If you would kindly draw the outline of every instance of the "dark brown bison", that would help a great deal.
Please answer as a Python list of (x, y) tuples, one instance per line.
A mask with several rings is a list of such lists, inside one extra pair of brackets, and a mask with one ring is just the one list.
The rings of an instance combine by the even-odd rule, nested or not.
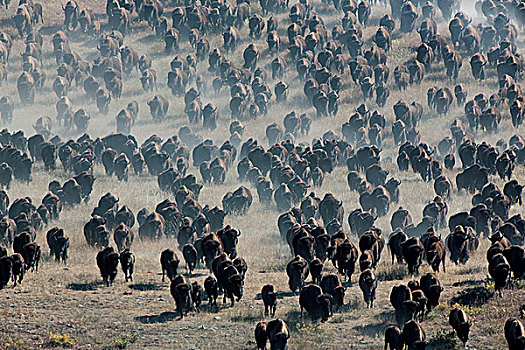
[(12, 278), (12, 273), (13, 263), (11, 259), (7, 255), (5, 256), (0, 257), (0, 289), (3, 289), (9, 282)]
[(171, 282), (170, 288), (170, 292), (172, 296), (175, 301), (178, 313), (181, 318), (183, 318), (185, 312), (192, 311), (194, 310), (194, 306), (192, 298), (192, 286), (189, 280), (186, 276), (182, 275), (177, 275)]
[(126, 249), (130, 249), (133, 243), (134, 235), (131, 230), (125, 223), (121, 222), (115, 229), (114, 234), (114, 240), (118, 250), (120, 253)]
[(266, 349), (266, 345), (268, 340), (267, 330), (266, 332), (267, 327), (267, 323), (262, 321), (258, 322), (255, 328), (254, 333), (257, 346), (257, 350), (262, 350)]
[(394, 350), (403, 350), (404, 348), (404, 342), (401, 330), (397, 327), (398, 326), (392, 325), (385, 330), (385, 345), (384, 349), (387, 350), (387, 349)]
[(102, 277), (104, 281), (108, 287), (113, 284), (113, 282), (117, 274), (118, 270), (119, 258), (119, 254), (116, 253), (112, 247), (107, 247), (98, 253), (96, 257), (97, 265), (100, 271)]
[(166, 117), (167, 112), (169, 107), (169, 101), (164, 98), (164, 97), (160, 95), (156, 95), (151, 101), (147, 101), (150, 108), (150, 112), (152, 116), (154, 122), (159, 122), (163, 121)]
[(402, 247), (403, 257), (406, 262), (407, 262), (408, 268), (409, 273), (413, 275), (418, 274), (419, 268), (423, 260), (425, 252), (425, 249), (423, 245), (417, 237), (411, 237), (402, 243)]
[(13, 118), (14, 107), (14, 103), (11, 98), (11, 97), (7, 96), (3, 96), (0, 100), (0, 107), (1, 119), (5, 124), (9, 124), (12, 122)]
[(191, 243), (186, 243), (188, 244), (185, 244), (182, 250), (183, 254), (189, 274), (191, 275), (197, 264), (198, 258), (198, 253), (196, 249)]
[(25, 263), (25, 269), (38, 272), (38, 267), (41, 255), (41, 251), (40, 246), (35, 243), (31, 242), (24, 245), (21, 250), (20, 254), (21, 254)]
[(460, 263), (465, 264), (469, 259), (471, 254), (477, 249), (479, 245), (479, 241), (473, 228), (468, 226), (466, 227), (459, 225), (455, 229), (447, 238), (447, 245), (449, 250), (451, 254), (450, 259), (456, 264)]
[(126, 109), (122, 109), (119, 113), (116, 118), (117, 128), (117, 133), (128, 134), (130, 134), (132, 123), (133, 125), (133, 120), (132, 115), (130, 111)]
[(90, 117), (86, 110), (84, 108), (80, 108), (80, 109), (76, 111), (73, 117), (73, 122), (77, 130), (77, 132), (82, 133), (86, 132), (89, 124)]
[(56, 262), (62, 260), (65, 264), (67, 263), (69, 243), (69, 239), (63, 231), (65, 230), (54, 227), (48, 231), (46, 236), (48, 245), (50, 249), (50, 257), (54, 256)]
[(266, 315), (275, 316), (275, 313), (277, 305), (277, 294), (273, 285), (269, 284), (268, 285), (264, 285), (261, 292), (261, 296), (264, 304), (265, 309), (264, 314)]
[(426, 336), (424, 331), (421, 326), (416, 320), (411, 320), (404, 324), (402, 332), (404, 342), (407, 346), (407, 350), (413, 350), (424, 349), (426, 344), (425, 340)]
[(17, 229), (15, 221), (7, 217), (3, 217), (0, 221), (0, 243), (5, 247), (10, 247), (13, 243), (14, 238), (17, 231)]
[(504, 334), (507, 341), (509, 350), (519, 350), (525, 348), (525, 329), (521, 321), (515, 318), (510, 318), (506, 320), (504, 327)]
[(373, 308), (376, 295), (377, 283), (377, 279), (375, 275), (372, 270), (366, 268), (361, 274), (359, 280), (359, 286), (363, 294), (364, 301), (367, 305), (367, 308)]
[(212, 276), (208, 276), (204, 282), (204, 288), (208, 297), (210, 307), (214, 305), (217, 309), (218, 288), (218, 285), (216, 279)]
[(236, 213), (240, 215), (245, 215), (250, 207), (252, 203), (252, 196), (250, 191), (246, 187), (242, 186), (235, 191), (226, 193), (222, 200), (224, 211), (225, 209), (226, 214), (232, 213)]
[(309, 266), (307, 261), (299, 256), (297, 256), (289, 262), (286, 268), (286, 270), (289, 280), (288, 284), (291, 291), (295, 293), (302, 288), (309, 274)]
[(151, 68), (145, 69), (147, 70), (142, 71), (142, 75), (140, 78), (141, 83), (144, 90), (145, 92), (150, 91), (157, 90), (157, 75), (155, 70)]
[(134, 271), (135, 257), (133, 253), (131, 252), (129, 248), (125, 248), (120, 254), (119, 258), (122, 270), (125, 276), (125, 281), (128, 282), (128, 280), (132, 282), (133, 282), (133, 276), (132, 276)]
[(328, 294), (324, 294), (321, 288), (314, 284), (304, 286), (301, 290), (299, 298), (299, 303), (301, 307), (301, 316), (304, 308), (310, 315), (313, 322), (321, 319), (322, 323), (328, 320), (332, 313), (331, 311), (332, 307), (332, 297)]
[(395, 310), (396, 321), (399, 326), (403, 325), (405, 322), (412, 319), (414, 315), (417, 306), (415, 302), (412, 301), (412, 294), (410, 289), (405, 285), (397, 285), (392, 288), (390, 295), (390, 302)]
[(223, 302), (226, 302), (226, 298), (230, 298), (232, 308), (235, 304), (235, 300), (239, 301), (243, 297), (244, 280), (238, 269), (233, 264), (224, 254), (216, 258), (213, 263), (214, 267), (214, 273), (217, 278), (218, 284), (222, 286), (224, 291), (224, 297)]
[(17, 87), (20, 99), (23, 104), (33, 104), (35, 97), (35, 82), (33, 76), (27, 72), (23, 72), (20, 76), (17, 81)]
[(468, 341), (471, 324), (469, 317), (462, 309), (456, 307), (450, 311), (449, 316), (449, 323), (452, 327), (456, 333), (458, 337), (464, 345)]
[(270, 348), (276, 350), (283, 350), (287, 349), (287, 342), (290, 337), (290, 332), (289, 328), (284, 320), (280, 319), (275, 319), (267, 323), (266, 330), (267, 336), (270, 343)]
[(392, 261), (393, 265), (396, 258), (398, 263), (402, 262), (404, 258), (402, 250), (402, 245), (409, 237), (404, 233), (402, 229), (396, 228), (396, 231), (391, 234), (388, 243)]
[(329, 223), (332, 219), (336, 219), (340, 222), (343, 222), (344, 208), (343, 210), (342, 202), (337, 200), (333, 194), (327, 193), (324, 197), (319, 204), (319, 211), (325, 225)]
[(170, 249), (165, 249), (161, 254), (160, 260), (162, 269), (162, 281), (164, 282), (166, 274), (171, 281), (178, 275), (177, 271), (180, 261), (175, 252)]
[(323, 292), (331, 296), (332, 301), (331, 305), (333, 310), (340, 310), (344, 303), (344, 298), (346, 290), (342, 285), (339, 277), (335, 274), (327, 274), (322, 277), (321, 281), (319, 286), (320, 286)]

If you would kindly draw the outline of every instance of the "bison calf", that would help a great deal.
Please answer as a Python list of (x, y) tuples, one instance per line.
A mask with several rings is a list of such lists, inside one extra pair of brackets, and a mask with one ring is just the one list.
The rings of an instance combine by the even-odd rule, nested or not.
[(120, 253), (120, 261), (122, 270), (125, 276), (125, 281), (128, 282), (128, 280), (132, 282), (133, 282), (133, 278), (132, 276), (134, 271), (135, 257), (133, 253), (128, 249), (126, 249)]
[(204, 288), (208, 297), (210, 307), (214, 305), (217, 309), (218, 287), (217, 280), (212, 276), (208, 276), (204, 282)]
[(18, 285), (17, 284), (17, 279), (19, 284), (21, 284), (23, 279), (25, 270), (24, 261), (21, 255), (16, 253), (9, 257), (10, 258), (12, 262), (12, 279), (14, 283), (14, 286)]
[(190, 243), (184, 245), (182, 252), (186, 263), (187, 269), (190, 275), (191, 275), (196, 266), (197, 262), (197, 251), (195, 247)]
[(309, 265), (310, 273), (312, 277), (312, 282), (316, 284), (319, 284), (322, 276), (322, 272), (324, 264), (323, 263), (319, 258), (316, 258), (311, 261)]
[(270, 284), (266, 284), (268, 285), (263, 286), (261, 293), (265, 309), (264, 315), (265, 314), (266, 315), (270, 314), (271, 316), (275, 316), (276, 309), (277, 305), (277, 295), (275, 292), (274, 286)]
[(268, 338), (267, 331), (267, 323), (262, 321), (257, 323), (254, 333), (255, 333), (255, 338), (258, 350), (262, 350), (266, 349), (267, 339)]
[(192, 286), (191, 294), (195, 309), (199, 311), (200, 311), (200, 306), (201, 306), (204, 293), (204, 290), (202, 286), (197, 283), (199, 282), (194, 281), (191, 286)]

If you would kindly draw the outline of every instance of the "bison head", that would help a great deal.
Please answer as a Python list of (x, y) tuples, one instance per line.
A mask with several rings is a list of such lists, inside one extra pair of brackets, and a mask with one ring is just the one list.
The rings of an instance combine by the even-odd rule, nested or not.
[(228, 279), (232, 287), (232, 292), (238, 301), (242, 298), (243, 294), (243, 286), (244, 282), (241, 275), (237, 274), (236, 275), (230, 276), (229, 279)]
[(322, 294), (316, 297), (316, 308), (317, 314), (321, 319), (322, 322), (324, 322), (328, 320), (328, 319), (332, 314), (332, 310), (333, 298), (331, 295), (327, 294)]

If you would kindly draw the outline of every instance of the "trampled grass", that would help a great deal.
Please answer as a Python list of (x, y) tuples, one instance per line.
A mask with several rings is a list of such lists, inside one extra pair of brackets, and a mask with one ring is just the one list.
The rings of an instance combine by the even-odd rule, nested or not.
[[(103, 286), (95, 261), (97, 251), (86, 245), (82, 229), (99, 197), (110, 191), (136, 213), (144, 207), (152, 211), (156, 204), (172, 195), (159, 191), (156, 179), (148, 175), (134, 176), (126, 183), (106, 177), (98, 164), (95, 170), (96, 179), (91, 201), (72, 210), (65, 210), (56, 225), (62, 227), (71, 238), (70, 259), (67, 267), (49, 260), (44, 232), (38, 235), (37, 242), (43, 249), (43, 264), (38, 274), (28, 273), (20, 286), (13, 288), (11, 284), (0, 292), (0, 349), (23, 349), (44, 348), (66, 343), (76, 349), (255, 349), (253, 333), (256, 322), (265, 319), (259, 292), (264, 284), (273, 283), (279, 294), (277, 316), (286, 320), (292, 331), (289, 349), (382, 349), (384, 329), (395, 321), (389, 301), (391, 286), (410, 281), (403, 266), (392, 265), (386, 248), (376, 272), (380, 280), (375, 309), (366, 309), (354, 274), (352, 285), (347, 288), (344, 310), (324, 324), (312, 324), (308, 316), (300, 317), (298, 297), (289, 292), (285, 267), (291, 257), (286, 243), (279, 236), (276, 207), (259, 204), (254, 186), (243, 184), (252, 190), (254, 202), (247, 216), (228, 216), (225, 221), (241, 230), (238, 251), (248, 264), (244, 298), (231, 309), (219, 303), (220, 311), (208, 310), (206, 300), (202, 311), (179, 320), (167, 283), (161, 283), (159, 255), (167, 247), (177, 249), (176, 240), (167, 238), (154, 242), (135, 240), (132, 249), (137, 258), (134, 282), (126, 283), (120, 271), (113, 287)], [(163, 44), (144, 23), (134, 23), (132, 32), (125, 38), (125, 44), (134, 48), (140, 55), (146, 53), (153, 58), (153, 68), (157, 70), (159, 90), (152, 93), (143, 93), (136, 70), (125, 79), (122, 99), (111, 102), (108, 116), (100, 115), (93, 103), (86, 103), (82, 87), (73, 87), (69, 94), (76, 109), (85, 107), (91, 117), (88, 132), (92, 138), (116, 132), (115, 115), (132, 100), (138, 100), (140, 108), (138, 121), (131, 131), (140, 143), (153, 134), (165, 138), (176, 135), (181, 126), (188, 124), (182, 97), (172, 96), (166, 84), (169, 63), (177, 53), (184, 56), (191, 52), (190, 44), (183, 42), (179, 52), (168, 55), (163, 52)], [(463, 118), (463, 110), (454, 103), (448, 116), (437, 116), (426, 107), (426, 90), (432, 86), (455, 86), (444, 77), (443, 62), (436, 62), (421, 84), (410, 86), (405, 93), (393, 87), (393, 69), (413, 56), (420, 39), (417, 33), (402, 35), (396, 31), (388, 59), (391, 75), (391, 95), (385, 107), (380, 109), (370, 100), (367, 105), (383, 114), (387, 120), (386, 137), (383, 144), (382, 159), (391, 176), (401, 180), (399, 204), (409, 210), (415, 222), (420, 222), (423, 208), (434, 196), (433, 183), (424, 183), (413, 173), (400, 173), (395, 165), (397, 150), (390, 133), (393, 116), (392, 105), (399, 100), (417, 101), (423, 105), (424, 113), (419, 130), (423, 141), (435, 146), (444, 137), (450, 135), (449, 126), (455, 118)], [(14, 43), (9, 66), (8, 85), (1, 87), (3, 95), (10, 95), (15, 101), (15, 118), (8, 130), (21, 130), (32, 136), (34, 121), (43, 114), (55, 118), (56, 95), (52, 90), (52, 83), (56, 76), (56, 66), (49, 41), (62, 20), (61, 1), (48, 1), (44, 7), (44, 68), (47, 75), (46, 86), (37, 94), (35, 106), (24, 106), (19, 103), (16, 81), (20, 72), (22, 43), (18, 38)], [(457, 340), (451, 336), (447, 318), (452, 303), (468, 304), (454, 298), (465, 296), (469, 288), (481, 288), (490, 295), (493, 286), (483, 284), (487, 277), (485, 254), (488, 243), (485, 239), (479, 250), (465, 266), (455, 266), (447, 260), (447, 273), (439, 272), (438, 277), (445, 288), (440, 305), (430, 313), (422, 324), (433, 349), (457, 348)], [(517, 316), (525, 298), (525, 290), (513, 282), (502, 298), (496, 295), (484, 300), (482, 306), (472, 305), (466, 309), (473, 320), (470, 344), (475, 349), (504, 349), (503, 322), (508, 316)], [(253, 136), (266, 148), (265, 127), (274, 122), (281, 126), (284, 115), (291, 111), (314, 113), (303, 93), (303, 82), (299, 80), (293, 64), (289, 64), (284, 80), (291, 87), (287, 104), (272, 104), (267, 115), (243, 122), (246, 126), (243, 141)], [(339, 134), (342, 125), (362, 101), (361, 92), (347, 74), (343, 79), (345, 87), (340, 95), (339, 115), (313, 121), (310, 135), (297, 137), (296, 142), (308, 144), (329, 130)], [(191, 126), (194, 131), (218, 145), (229, 137), (229, 92), (224, 89), (216, 97), (211, 88), (211, 74), (207, 72), (207, 62), (200, 62), (198, 68), (208, 81), (208, 89), (200, 96), (203, 103), (213, 102), (218, 108), (220, 117), (218, 129), (211, 133), (198, 126)], [(347, 214), (359, 206), (357, 193), (349, 191), (346, 181), (347, 169), (340, 167), (326, 177), (323, 186), (314, 190), (319, 197), (330, 191), (345, 204), (344, 230), (348, 232)], [(68, 178), (61, 169), (54, 172), (45, 172), (41, 163), (34, 166), (34, 181), (27, 185), (15, 182), (9, 192), (11, 200), (28, 195), (39, 204), (51, 180), (58, 179), (62, 182)], [(488, 96), (497, 90), (494, 69), (488, 68), (488, 82), (473, 81), (466, 54), (458, 81), (466, 85), (470, 99), (480, 92)], [(200, 196), (200, 204), (219, 205), (224, 194), (239, 186), (234, 167), (223, 185), (206, 185)], [(488, 141), (492, 144), (523, 132), (523, 127), (513, 129), (506, 105), (498, 134), (473, 134), (476, 142)], [(68, 32), (71, 48), (87, 61), (97, 58), (96, 39)], [(146, 104), (156, 94), (162, 94), (170, 100), (168, 120), (159, 125), (153, 123)], [(380, 4), (373, 6), (371, 24), (363, 30), (363, 41), (369, 45), (380, 19), (389, 9)], [(342, 14), (315, 0), (314, 9), (320, 13), (329, 29), (341, 20)], [(471, 196), (454, 192), (449, 204), (449, 214), (471, 209)], [(242, 65), (242, 50), (250, 41), (246, 24), (240, 31), (242, 38), (238, 47), (228, 58), (237, 66)], [(16, 5), (0, 13), (1, 30), (15, 34), (8, 20), (16, 9)], [(390, 232), (390, 215), (398, 206), (392, 205), (388, 216), (377, 219), (377, 224), (387, 237)], [(264, 36), (255, 42), (262, 51), (261, 66), (268, 70), (271, 57), (265, 53)], [(81, 2), (99, 15), (104, 12), (105, 4), (99, 0)], [(286, 47), (287, 13), (279, 14), (279, 31)], [(81, 136), (75, 132), (66, 132), (55, 124), (52, 131), (65, 139)], [(192, 279), (202, 283), (208, 274), (206, 269), (197, 269)], [(220, 35), (207, 35), (212, 47), (221, 45)], [(523, 183), (524, 168), (517, 168), (514, 177)], [(440, 22), (438, 31), (448, 37), (447, 23)], [(502, 189), (504, 182), (492, 175), (490, 179)], [(459, 169), (445, 172), (453, 180)], [(523, 33), (519, 33), (518, 46), (523, 47)], [(513, 206), (511, 213), (523, 212), (521, 207)], [(165, 10), (168, 16), (174, 5), (168, 3)], [(253, 2), (254, 12), (260, 12), (260, 4)], [(423, 265), (421, 273), (431, 272), (429, 266)], [(326, 272), (336, 272), (327, 261)], [(268, 77), (268, 84), (272, 89), (276, 82)], [(201, 177), (193, 166), (189, 171)], [(449, 233), (442, 229), (440, 233), (443, 237)]]

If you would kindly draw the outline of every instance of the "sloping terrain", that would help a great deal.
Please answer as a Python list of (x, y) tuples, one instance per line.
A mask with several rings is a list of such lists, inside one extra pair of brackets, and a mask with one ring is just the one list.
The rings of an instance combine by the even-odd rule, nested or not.
[[(132, 249), (136, 256), (136, 269), (133, 282), (125, 283), (121, 270), (113, 287), (103, 286), (95, 260), (97, 249), (87, 246), (82, 230), (99, 198), (107, 192), (114, 194), (136, 214), (142, 208), (153, 210), (159, 202), (174, 195), (159, 190), (156, 177), (147, 174), (131, 175), (127, 183), (105, 175), (103, 167), (98, 163), (94, 169), (96, 180), (90, 202), (63, 211), (59, 221), (51, 224), (65, 229), (71, 240), (70, 259), (66, 267), (50, 260), (44, 230), (35, 240), (42, 248), (42, 263), (38, 273), (27, 273), (21, 286), (9, 286), (0, 291), (0, 349), (50, 348), (64, 340), (59, 335), (69, 335), (73, 341), (63, 346), (78, 349), (128, 348), (133, 349), (256, 349), (253, 333), (257, 322), (265, 319), (260, 292), (264, 284), (272, 283), (280, 293), (276, 316), (285, 320), (291, 329), (289, 349), (379, 349), (383, 347), (383, 331), (396, 320), (388, 298), (393, 285), (410, 281), (405, 265), (391, 264), (388, 249), (384, 250), (376, 273), (380, 278), (375, 309), (366, 309), (355, 273), (347, 288), (344, 308), (325, 323), (312, 323), (307, 315), (301, 319), (298, 297), (289, 291), (285, 267), (291, 257), (288, 245), (281, 239), (277, 225), (278, 212), (275, 206), (262, 204), (257, 200), (255, 186), (245, 183), (255, 197), (247, 216), (227, 215), (225, 222), (241, 231), (238, 250), (248, 265), (243, 298), (232, 308), (219, 302), (220, 311), (210, 310), (205, 302), (201, 312), (179, 319), (167, 283), (161, 283), (159, 256), (162, 249), (178, 247), (175, 238), (165, 238), (155, 242), (136, 239)], [(395, 89), (392, 75), (394, 68), (412, 58), (420, 40), (418, 33), (401, 34), (396, 29), (388, 56), (391, 95), (385, 107), (379, 107), (372, 101), (366, 102), (369, 108), (383, 114), (387, 121), (381, 156), (383, 168), (400, 181), (400, 205), (409, 210), (415, 222), (420, 222), (423, 207), (435, 197), (432, 182), (425, 183), (413, 172), (400, 172), (395, 164), (398, 148), (392, 139), (391, 128), (394, 117), (392, 107), (398, 100), (417, 101), (425, 108), (418, 130), (422, 141), (434, 146), (443, 138), (450, 135), (450, 126), (455, 118), (464, 118), (464, 110), (454, 102), (447, 116), (438, 116), (426, 105), (426, 91), (431, 86), (443, 87), (463, 83), (468, 90), (468, 100), (480, 92), (489, 96), (499, 88), (495, 68), (487, 68), (487, 80), (480, 82), (473, 79), (466, 53), (456, 84), (446, 77), (442, 61), (436, 62), (420, 84), (410, 85), (405, 92)], [(498, 297), (489, 278), (485, 254), (490, 242), (482, 237), (480, 248), (465, 265), (454, 266), (447, 256), (447, 272), (437, 273), (444, 289), (439, 306), (421, 323), (426, 332), (430, 349), (459, 349), (463, 346), (451, 333), (448, 316), (451, 306), (461, 302), (473, 322), (468, 349), (504, 349), (503, 324), (508, 317), (517, 317), (525, 300), (524, 282), (516, 281)], [(163, 139), (177, 134), (181, 127), (188, 124), (183, 97), (173, 96), (166, 84), (170, 63), (175, 54), (185, 56), (193, 50), (187, 41), (182, 42), (179, 52), (164, 54), (164, 44), (144, 22), (140, 23), (134, 18), (131, 33), (125, 37), (125, 44), (152, 58), (158, 81), (158, 91), (143, 92), (137, 70), (124, 79), (122, 98), (111, 102), (108, 116), (99, 114), (95, 103), (86, 101), (83, 87), (73, 87), (69, 95), (76, 109), (83, 106), (92, 117), (87, 132), (93, 139), (116, 131), (115, 115), (133, 99), (139, 103), (139, 117), (131, 132), (140, 144), (154, 133)], [(81, 136), (75, 131), (64, 131), (55, 121), (57, 98), (51, 86), (57, 74), (50, 38), (61, 26), (63, 12), (59, 1), (44, 2), (44, 23), (39, 30), (44, 37), (43, 67), (48, 80), (32, 106), (20, 104), (16, 83), (21, 70), (23, 41), (15, 39), (8, 67), (8, 84), (1, 86), (1, 95), (10, 95), (15, 101), (15, 115), (9, 131), (23, 130), (27, 136), (34, 134), (33, 125), (38, 117), (48, 114), (54, 121), (52, 132), (65, 140)], [(282, 124), (283, 117), (290, 111), (316, 113), (303, 93), (304, 82), (298, 78), (294, 65), (290, 62), (284, 80), (289, 86), (288, 102), (280, 104), (271, 103), (268, 114), (245, 122), (243, 141), (253, 138), (266, 148), (265, 128), (272, 123)], [(308, 144), (330, 130), (340, 135), (342, 125), (362, 102), (362, 93), (347, 71), (339, 100), (339, 113), (335, 116), (313, 119), (310, 135), (297, 137), (295, 142)], [(211, 132), (193, 124), (193, 131), (219, 145), (229, 138), (229, 91), (225, 88), (216, 96), (211, 86), (214, 75), (207, 70), (208, 62), (199, 62), (198, 69), (209, 87), (200, 95), (203, 105), (212, 101), (218, 108), (220, 117), (217, 129)], [(41, 162), (33, 165), (33, 181), (28, 184), (15, 181), (7, 192), (12, 199), (29, 196), (38, 204), (47, 192), (49, 182), (57, 178), (61, 183), (70, 178), (63, 170), (45, 171)], [(347, 215), (359, 206), (359, 195), (348, 188), (346, 167), (337, 167), (325, 180), (321, 188), (311, 188), (319, 198), (331, 192), (343, 203), (345, 212), (343, 230), (349, 232)], [(198, 199), (201, 205), (220, 206), (225, 193), (239, 187), (235, 165), (228, 173), (224, 184), (205, 184)], [(523, 127), (513, 128), (506, 104), (502, 109), (503, 118), (497, 133), (472, 132), (472, 138), (478, 143), (485, 141), (493, 145), (523, 131)], [(89, 62), (98, 57), (97, 38), (78, 33), (68, 33), (71, 49)], [(153, 123), (146, 103), (156, 94), (161, 94), (170, 100), (168, 119), (160, 124)], [(383, 4), (373, 5), (370, 22), (363, 30), (363, 46), (369, 46), (382, 16), (391, 10)], [(312, 6), (323, 19), (328, 30), (341, 21), (342, 13), (316, 0)], [(471, 195), (454, 190), (448, 204), (448, 215), (471, 208)], [(237, 66), (242, 66), (242, 51), (251, 42), (246, 25), (239, 30), (241, 39), (237, 49), (226, 56)], [(263, 35), (256, 43), (261, 52), (260, 66), (267, 71), (268, 85), (273, 88), (277, 80), (270, 79), (270, 55)], [(14, 36), (16, 32), (10, 20), (17, 8), (13, 3), (9, 10), (0, 9), (0, 29)], [(81, 8), (90, 8), (104, 23), (105, 2), (92, 0), (79, 2)], [(387, 238), (390, 231), (390, 216), (399, 205), (392, 204), (388, 215), (375, 222)], [(283, 48), (287, 46), (286, 28), (290, 22), (287, 13), (278, 14)], [(221, 33), (205, 34), (212, 48), (222, 46)], [(464, 305), (479, 292), (489, 294), (488, 300), (470, 306)], [(210, 272), (200, 267), (189, 279), (202, 283)], [(449, 38), (448, 26), (439, 13), (438, 32)], [(512, 177), (523, 183), (525, 169), (518, 165)], [(460, 170), (459, 158), (455, 170), (444, 170), (452, 181)], [(523, 52), (524, 36), (521, 30), (517, 39), (518, 51)], [(488, 179), (503, 188), (505, 182), (494, 174)], [(200, 170), (190, 165), (189, 173), (195, 174), (201, 184)], [(474, 12), (469, 12), (475, 23), (486, 21)], [(522, 206), (514, 205), (510, 215), (522, 213)], [(176, 4), (165, 3), (167, 17)], [(260, 4), (252, 2), (253, 12), (261, 13)], [(328, 261), (325, 266), (327, 272), (336, 272)], [(425, 263), (419, 273), (431, 272)], [(470, 11), (474, 5), (465, 3), (464, 8)], [(444, 237), (450, 232), (442, 230), (438, 232)], [(351, 239), (357, 246), (358, 238), (352, 235)]]

